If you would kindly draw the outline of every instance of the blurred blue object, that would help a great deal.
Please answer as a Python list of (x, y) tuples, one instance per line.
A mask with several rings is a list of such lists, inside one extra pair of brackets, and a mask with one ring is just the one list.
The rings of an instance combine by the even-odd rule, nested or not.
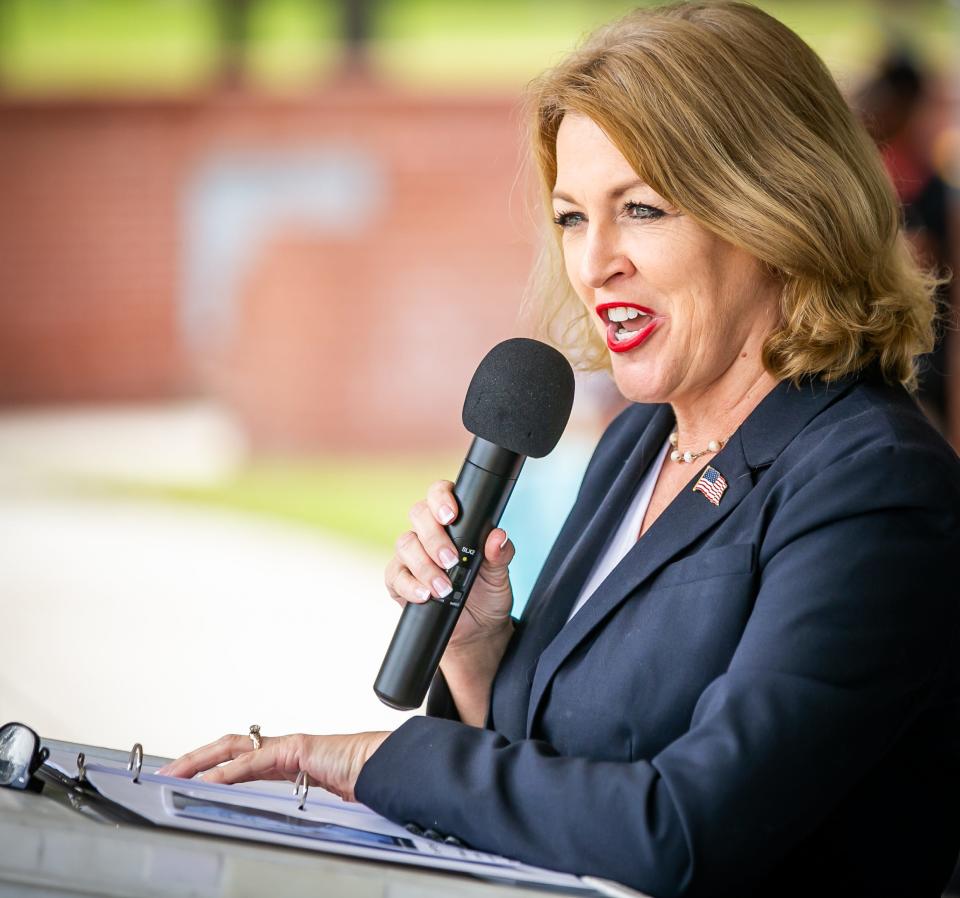
[(232, 151), (215, 154), (201, 163), (190, 180), (183, 199), (183, 224), (185, 255), (182, 292), (181, 324), (188, 345), (201, 348), (226, 336), (233, 321), (240, 280), (262, 244), (291, 223), (302, 226), (322, 237), (360, 234), (371, 222), (384, 201), (385, 179), (378, 161), (355, 146), (333, 144), (285, 151)]
[(574, 502), (588, 461), (596, 441), (581, 433), (567, 433), (551, 454), (543, 458), (527, 460), (500, 524), (516, 546), (517, 554), (510, 567), (510, 575), (514, 596), (513, 616), (520, 616), (549, 551)]

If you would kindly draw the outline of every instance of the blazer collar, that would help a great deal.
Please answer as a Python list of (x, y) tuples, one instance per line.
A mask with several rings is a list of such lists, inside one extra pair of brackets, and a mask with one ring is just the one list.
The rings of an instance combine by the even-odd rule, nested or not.
[(781, 381), (761, 402), (740, 428), (744, 456), (750, 468), (757, 469), (771, 464), (792, 439), (818, 414), (862, 379), (872, 379), (880, 375), (875, 365), (865, 370), (828, 383), (818, 378), (805, 378), (796, 386), (787, 381)]
[(531, 737), (539, 710), (554, 675), (570, 653), (648, 578), (677, 556), (689, 551), (737, 507), (755, 485), (754, 471), (769, 464), (816, 415), (850, 389), (859, 380), (855, 375), (830, 384), (809, 380), (796, 387), (781, 381), (762, 401), (709, 464), (725, 478), (728, 485), (717, 506), (692, 488), (707, 466), (690, 470), (692, 478), (571, 620), (565, 619), (611, 529), (616, 527), (636, 487), (638, 471), (646, 470), (655, 444), (658, 449), (674, 420), (668, 405), (657, 410), (638, 442), (644, 464), (632, 453), (631, 478), (618, 477), (610, 481), (598, 507), (543, 597), (546, 605), (554, 604), (549, 625), (540, 631), (537, 649), (543, 649), (536, 662), (527, 714), (527, 735)]

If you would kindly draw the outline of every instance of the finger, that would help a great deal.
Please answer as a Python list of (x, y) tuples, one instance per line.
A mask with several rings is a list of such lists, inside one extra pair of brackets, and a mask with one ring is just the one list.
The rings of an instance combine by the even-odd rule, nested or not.
[(435, 520), (445, 526), (455, 520), (459, 512), (458, 504), (453, 493), (454, 484), (446, 479), (432, 483), (427, 492), (427, 504)]
[(253, 780), (274, 779), (283, 778), (282, 774), (277, 769), (276, 751), (263, 745), (259, 750), (248, 751), (234, 760), (210, 770), (203, 775), (202, 780), (210, 783), (231, 784)]
[(431, 596), (431, 590), (416, 578), (408, 571), (402, 571), (395, 581), (394, 586), (397, 593), (397, 600), (402, 605), (409, 601), (417, 604), (421, 604), (429, 600)]
[(228, 735), (183, 755), (157, 770), (157, 774), (178, 777), (191, 777), (203, 768), (199, 765), (203, 763), (203, 759), (211, 758), (214, 765), (223, 760), (227, 760), (230, 756), (227, 746), (229, 740), (234, 737)]
[(292, 779), (301, 767), (301, 758), (304, 754), (304, 748), (307, 738), (301, 734), (278, 737), (270, 737), (269, 744), (265, 738), (260, 749), (246, 752), (230, 762), (207, 772), (202, 778), (206, 782), (229, 784), (259, 779)]
[(384, 581), (388, 594), (395, 600), (400, 600), (400, 597), (396, 590), (394, 585), (404, 568), (403, 564), (395, 554), (386, 565), (384, 576)]
[(458, 560), (457, 549), (447, 533), (437, 521), (431, 509), (424, 500), (413, 506), (410, 512), (410, 519), (414, 526), (415, 533), (420, 543), (430, 558), (444, 571), (456, 564)]
[(253, 749), (249, 736), (233, 735), (225, 735), (216, 741), (184, 755), (157, 771), (163, 775), (174, 777), (191, 778), (199, 772), (205, 771), (225, 761), (233, 759)]
[(494, 528), (488, 536), (484, 548), (484, 558), (488, 566), (499, 567), (505, 567), (509, 565), (515, 556), (515, 547), (505, 530), (501, 528)]
[[(428, 598), (431, 591), (436, 597), (444, 597), (452, 591), (452, 586), (443, 568), (437, 565), (429, 555), (416, 534), (410, 534), (410, 538), (398, 541), (398, 556), (406, 569), (419, 583), (421, 587), (427, 589), (427, 593), (423, 598)], [(448, 548), (440, 548), (439, 553), (445, 561), (450, 561), (449, 567), (456, 563), (456, 555), (450, 560)], [(412, 594), (420, 599), (421, 595), (414, 589)]]
[(495, 528), (488, 536), (484, 546), (484, 561), (479, 570), (478, 576), (487, 586), (497, 590), (509, 589), (509, 566), (515, 555), (515, 547), (507, 536), (506, 532), (499, 528)]

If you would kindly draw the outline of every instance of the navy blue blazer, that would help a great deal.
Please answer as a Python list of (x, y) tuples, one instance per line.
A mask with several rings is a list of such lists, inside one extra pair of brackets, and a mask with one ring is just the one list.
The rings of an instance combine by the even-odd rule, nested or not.
[(455, 834), (473, 846), (555, 869), (616, 879), (655, 896), (939, 896), (960, 850), (960, 587), (960, 463), (905, 391), (869, 374), (834, 383), (778, 384), (711, 462), (729, 484), (717, 506), (687, 485), (569, 623), (571, 605), (674, 421), (669, 406), (632, 406), (610, 426), (598, 445), (569, 518), (558, 537), (496, 676), (486, 729), (459, 723), (442, 681), (436, 684), (427, 713), (400, 726), (366, 764), (355, 789), (360, 800), (392, 819)]

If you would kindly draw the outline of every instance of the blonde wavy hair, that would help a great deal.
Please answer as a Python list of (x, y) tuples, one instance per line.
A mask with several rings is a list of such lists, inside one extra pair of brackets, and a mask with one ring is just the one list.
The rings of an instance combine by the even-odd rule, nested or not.
[[(812, 374), (833, 381), (878, 360), (886, 379), (916, 387), (916, 357), (932, 348), (936, 309), (933, 293), (941, 281), (918, 267), (902, 232), (899, 206), (876, 148), (845, 102), (831, 75), (814, 51), (787, 27), (751, 4), (714, 0), (637, 10), (593, 33), (578, 50), (530, 84), (526, 98), (531, 145), (546, 208), (552, 218), (550, 197), (557, 175), (556, 136), (565, 113), (583, 114), (598, 124), (639, 175), (665, 199), (717, 235), (755, 256), (782, 284), (779, 326), (765, 342), (762, 362), (775, 377), (795, 381)], [(563, 272), (559, 232), (552, 224), (527, 294), (542, 309), (541, 328), (586, 370), (610, 366), (606, 348)]]

